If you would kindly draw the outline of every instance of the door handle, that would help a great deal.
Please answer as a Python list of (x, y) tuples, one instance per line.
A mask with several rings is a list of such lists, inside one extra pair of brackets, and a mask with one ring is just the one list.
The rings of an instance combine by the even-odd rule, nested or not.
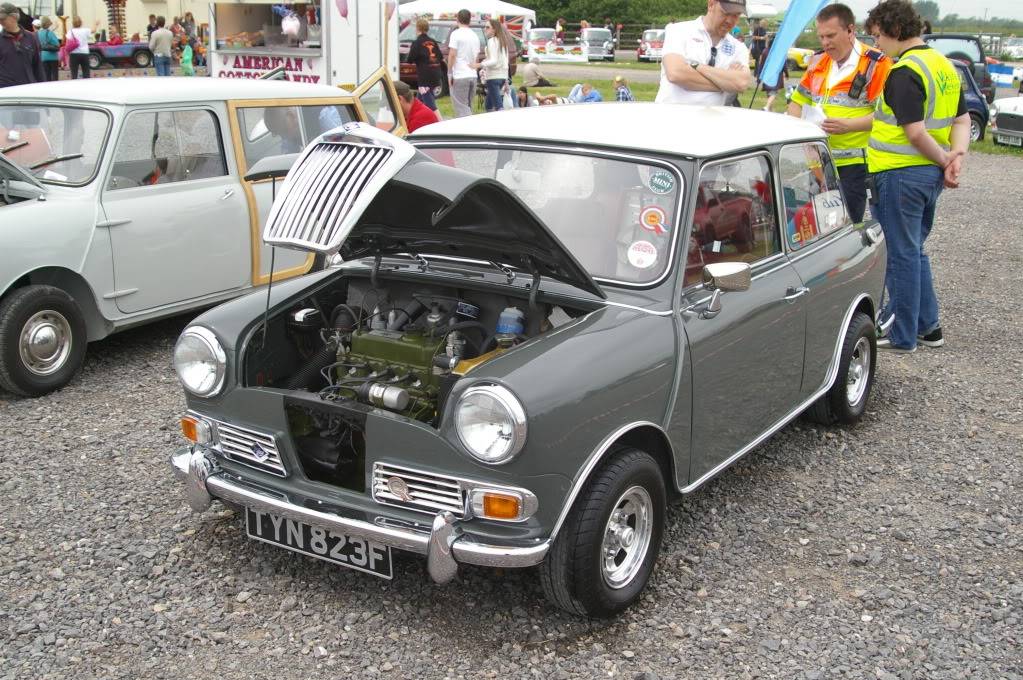
[(865, 236), (870, 245), (876, 245), (883, 240), (883, 232), (880, 225), (874, 225), (867, 228), (864, 231)]
[(801, 286), (799, 287), (787, 287), (786, 294), (783, 299), (790, 302), (810, 292), (809, 288)]
[(219, 200), (223, 201), (230, 197), (234, 194), (234, 189), (228, 188), (220, 198)]

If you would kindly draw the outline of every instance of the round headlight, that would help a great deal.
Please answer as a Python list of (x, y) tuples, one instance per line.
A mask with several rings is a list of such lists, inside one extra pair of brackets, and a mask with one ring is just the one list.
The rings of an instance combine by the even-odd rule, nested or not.
[(189, 392), (201, 397), (209, 397), (218, 393), (222, 387), (226, 372), (226, 354), (214, 333), (204, 327), (194, 326), (186, 329), (179, 338), (174, 349), (173, 361), (176, 372), (182, 384)]
[(519, 401), (508, 389), (495, 385), (482, 385), (469, 388), (461, 395), (455, 410), (455, 427), (460, 441), (471, 455), (484, 463), (497, 464), (508, 461), (521, 450), (526, 438), (526, 415)]

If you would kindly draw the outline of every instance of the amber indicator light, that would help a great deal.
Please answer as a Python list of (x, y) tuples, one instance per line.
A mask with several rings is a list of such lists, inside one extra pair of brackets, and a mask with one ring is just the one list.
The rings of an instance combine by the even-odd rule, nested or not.
[(198, 436), (197, 427), (198, 425), (196, 419), (189, 417), (181, 417), (181, 430), (184, 437), (194, 442), (198, 443)]
[(485, 493), (483, 497), (483, 508), (485, 517), (496, 519), (515, 519), (519, 516), (520, 510), (520, 500), (516, 497), (507, 495), (491, 493)]

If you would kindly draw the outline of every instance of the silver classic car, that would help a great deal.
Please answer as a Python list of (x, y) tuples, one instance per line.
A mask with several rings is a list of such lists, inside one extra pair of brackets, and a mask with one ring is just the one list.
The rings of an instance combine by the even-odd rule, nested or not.
[[(393, 106), (393, 91), (382, 72), (351, 93), (328, 86), (245, 80), (123, 78), (44, 83), (0, 89), (0, 388), (33, 397), (63, 386), (74, 376), (85, 356), (86, 345), (123, 328), (210, 305), (245, 293), (269, 281), (271, 250), (260, 241), (261, 227), (272, 201), (272, 182), (246, 180), (247, 169), (267, 156), (297, 152), (324, 131), (353, 120), (370, 120), (401, 133), (401, 111)], [(288, 250), (277, 254), (275, 280), (309, 273), (315, 256)]]
[(550, 601), (571, 612), (594, 617), (614, 615), (638, 599), (657, 562), (669, 499), (692, 492), (802, 413), (824, 423), (856, 423), (867, 406), (875, 370), (875, 321), (883, 288), (886, 248), (877, 223), (851, 223), (826, 141), (817, 125), (743, 109), (638, 104), (532, 108), (447, 121), (421, 129), (405, 142), (358, 123), (322, 136), (306, 149), (285, 180), (263, 232), (267, 244), (336, 257), (337, 266), (225, 304), (198, 317), (178, 339), (173, 360), (188, 401), (181, 427), (188, 441), (170, 459), (193, 510), (203, 511), (216, 499), (240, 509), (249, 538), (385, 578), (393, 578), (392, 550), (425, 554), (430, 576), (440, 584), (454, 578), (459, 564), (536, 568)]

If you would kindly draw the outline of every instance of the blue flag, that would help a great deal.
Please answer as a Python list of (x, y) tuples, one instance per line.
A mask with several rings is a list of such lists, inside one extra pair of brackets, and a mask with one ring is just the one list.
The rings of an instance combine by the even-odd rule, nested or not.
[(774, 38), (760, 75), (760, 81), (769, 84), (777, 82), (786, 60), (788, 51), (793, 45), (802, 31), (814, 18), (819, 11), (829, 0), (792, 0), (781, 25)]

